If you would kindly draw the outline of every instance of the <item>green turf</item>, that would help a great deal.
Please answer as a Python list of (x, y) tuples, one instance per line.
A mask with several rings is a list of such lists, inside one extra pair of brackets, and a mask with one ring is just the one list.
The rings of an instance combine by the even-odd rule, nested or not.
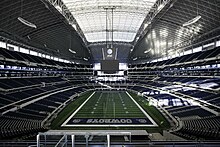
[[(142, 112), (140, 113), (136, 113), (141, 111), (140, 110), (132, 100), (128, 97), (126, 93), (122, 92), (120, 94), (124, 101), (125, 107), (126, 105), (128, 110), (124, 109), (122, 102), (120, 100), (118, 92), (114, 93), (115, 94), (109, 93), (109, 94), (104, 92), (99, 101), (100, 105), (95, 106), (96, 103), (101, 93), (97, 92), (93, 95), (95, 95), (95, 101), (94, 99), (90, 101), (90, 100), (81, 108), (75, 116), (76, 117), (86, 117), (84, 118), (99, 117), (97, 118), (104, 117), (102, 118), (109, 117), (125, 118), (132, 117), (146, 117)], [(157, 127), (138, 127), (134, 128), (128, 127), (99, 127), (97, 128), (93, 127), (92, 129), (144, 129), (148, 131), (149, 132), (162, 132), (163, 129), (167, 129), (171, 126), (170, 125), (163, 115), (158, 111), (156, 107), (152, 106), (150, 106), (148, 101), (143, 97), (139, 96), (135, 93), (129, 92), (130, 94), (133, 98), (154, 120), (159, 126)], [(53, 121), (51, 125), (51, 129), (60, 129), (64, 130), (68, 129), (83, 129), (81, 130), (91, 129), (90, 127), (61, 127), (61, 126), (66, 119), (92, 94), (92, 92), (88, 92), (79, 97), (68, 105), (58, 114), (57, 118)], [(116, 112), (114, 117), (113, 106), (113, 100), (115, 103), (115, 108)], [(133, 111), (134, 113), (130, 113), (126, 114), (126, 110), (127, 112)], [(92, 108), (96, 107), (96, 109)], [(95, 112), (93, 113), (90, 112)]]
[(124, 118), (144, 118), (146, 117), (143, 113), (137, 106), (130, 98), (125, 92), (96, 92), (82, 108), (78, 111), (74, 117), (77, 118)]

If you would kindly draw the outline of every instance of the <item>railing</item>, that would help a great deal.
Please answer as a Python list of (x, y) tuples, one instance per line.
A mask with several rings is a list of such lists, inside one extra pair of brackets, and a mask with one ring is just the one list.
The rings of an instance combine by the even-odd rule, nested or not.
[[(70, 145), (73, 147), (74, 147), (79, 144), (83, 145), (87, 147), (90, 145), (88, 144), (96, 145), (100, 145), (104, 147), (105, 146), (110, 147), (111, 145), (111, 139), (110, 141), (111, 136), (123, 136), (125, 141), (131, 143), (131, 132), (127, 131), (93, 131), (89, 132), (84, 131), (78, 132), (77, 131), (73, 132), (69, 131), (70, 132), (60, 131), (48, 131), (50, 132), (40, 133), (38, 134), (36, 138), (37, 138), (37, 147), (46, 146), (51, 146), (51, 145), (56, 147), (57, 146), (65, 146), (65, 147)], [(96, 137), (95, 141), (93, 141), (93, 138)]]
[[(178, 146), (185, 147), (194, 147), (205, 146), (210, 147), (208, 146), (216, 147), (220, 145), (220, 141), (146, 141), (142, 142), (126, 142), (122, 143), (116, 142), (111, 142), (111, 145), (114, 146), (122, 146), (122, 145), (126, 146), (139, 147), (148, 146), (152, 147), (165, 146), (180, 147)], [(33, 141), (12, 141), (0, 141), (0, 146), (5, 147), (9, 147), (13, 146), (20, 147), (37, 147), (36, 141), (33, 140)], [(106, 145), (101, 145), (100, 143), (97, 142), (92, 144), (100, 147), (104, 147)], [(85, 143), (77, 143), (77, 145), (85, 146)], [(54, 143), (53, 141), (48, 141), (47, 144), (49, 147), (49, 144)], [(69, 141), (67, 144), (67, 146), (71, 146), (71, 142)], [(43, 142), (41, 145), (43, 146)], [(45, 145), (44, 147), (46, 147)]]

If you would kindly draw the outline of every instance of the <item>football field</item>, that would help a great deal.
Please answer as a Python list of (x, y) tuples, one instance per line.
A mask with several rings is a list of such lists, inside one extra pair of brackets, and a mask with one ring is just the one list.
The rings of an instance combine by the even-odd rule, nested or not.
[(75, 110), (67, 119), (62, 125), (62, 127), (73, 127), (77, 126), (86, 127), (107, 127), (105, 126), (114, 127), (125, 127), (130, 126), (128, 127), (153, 126), (158, 126), (155, 122), (144, 110), (132, 97), (128, 92), (110, 91), (97, 91), (99, 92), (94, 92)]

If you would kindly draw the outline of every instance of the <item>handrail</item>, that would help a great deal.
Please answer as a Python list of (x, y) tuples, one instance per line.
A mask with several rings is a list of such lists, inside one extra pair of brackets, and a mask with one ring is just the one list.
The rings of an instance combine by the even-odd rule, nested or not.
[[(66, 135), (64, 134), (62, 138), (59, 140), (55, 146), (55, 147), (59, 147), (58, 146), (63, 139), (65, 139)], [(65, 140), (64, 145), (66, 142)]]

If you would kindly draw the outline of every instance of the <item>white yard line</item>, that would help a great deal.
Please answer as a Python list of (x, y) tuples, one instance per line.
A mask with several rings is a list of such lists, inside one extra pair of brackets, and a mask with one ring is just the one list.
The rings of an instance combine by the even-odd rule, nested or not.
[(138, 107), (145, 115), (153, 124), (154, 126), (158, 126), (154, 120), (148, 115), (149, 114), (145, 112), (147, 111), (143, 110), (143, 109), (133, 98), (126, 90), (126, 93)]

